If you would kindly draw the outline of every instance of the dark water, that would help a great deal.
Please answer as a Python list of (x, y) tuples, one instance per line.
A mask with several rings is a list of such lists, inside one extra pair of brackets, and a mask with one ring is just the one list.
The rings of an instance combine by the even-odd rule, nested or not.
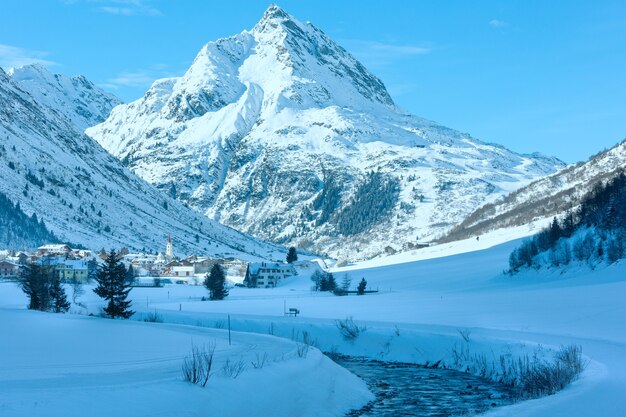
[(416, 416), (424, 417), (470, 416), (482, 413), (494, 407), (511, 404), (510, 392), (504, 387), (482, 378), (456, 371), (427, 368), (412, 364), (383, 362), (349, 357), (335, 358), (335, 361), (363, 379), (377, 398), (361, 409), (352, 411), (346, 415), (350, 417), (362, 416), (383, 417)]

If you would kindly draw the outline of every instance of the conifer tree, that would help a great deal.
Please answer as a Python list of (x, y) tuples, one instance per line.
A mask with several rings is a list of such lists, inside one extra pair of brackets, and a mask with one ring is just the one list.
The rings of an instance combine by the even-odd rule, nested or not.
[(286, 259), (287, 263), (292, 263), (298, 260), (297, 251), (295, 247), (293, 246), (289, 248), (288, 253)]
[(27, 266), (23, 274), (21, 275), (19, 284), (21, 288), (28, 297), (29, 301), (28, 309), (44, 311), (48, 310), (50, 303), (50, 283), (51, 267), (36, 264), (32, 264)]
[(211, 300), (221, 300), (228, 296), (228, 290), (226, 287), (225, 273), (223, 267), (219, 264), (215, 263), (213, 266), (209, 274), (206, 275), (204, 283), (205, 287), (209, 290)]
[(328, 274), (327, 285), (328, 291), (335, 291), (337, 288), (337, 284), (333, 274), (331, 273)]
[(126, 272), (125, 278), (125, 282), (130, 285), (131, 285), (134, 283), (135, 279), (135, 272), (132, 264), (130, 264)]
[(349, 275), (348, 274), (344, 274), (341, 285), (341, 289), (344, 293), (345, 292), (349, 291), (351, 283), (351, 279)]
[(360, 295), (364, 295), (367, 286), (367, 282), (363, 277), (357, 288), (357, 294)]
[(21, 276), (20, 285), (29, 298), (29, 309), (44, 311), (52, 311), (58, 313), (68, 311), (70, 306), (64, 289), (61, 284), (60, 278), (52, 266), (33, 264), (27, 267), (25, 273)]
[(135, 312), (130, 310), (131, 301), (126, 299), (131, 289), (129, 285), (125, 282), (127, 272), (117, 253), (112, 249), (107, 255), (103, 265), (98, 266), (98, 272), (96, 278), (98, 286), (93, 290), (98, 296), (108, 301), (108, 305), (104, 310), (105, 314), (111, 318), (130, 318)]
[(53, 312), (58, 313), (64, 313), (69, 310), (70, 306), (66, 293), (57, 274), (52, 274), (51, 277), (50, 293), (51, 303), (51, 308)]
[(319, 291), (328, 291), (328, 278), (327, 274), (324, 274), (320, 280)]

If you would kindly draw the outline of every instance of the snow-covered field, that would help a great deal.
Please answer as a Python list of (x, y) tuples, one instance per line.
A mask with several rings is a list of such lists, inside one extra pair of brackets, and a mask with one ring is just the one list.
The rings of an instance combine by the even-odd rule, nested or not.
[[(363, 382), (316, 350), (310, 349), (305, 357), (299, 357), (297, 344), (286, 339), (256, 334), (233, 334), (233, 344), (229, 345), (227, 331), (188, 326), (118, 321), (68, 315), (56, 315), (20, 310), (0, 310), (0, 332), (3, 336), (0, 351), (0, 415), (8, 417), (59, 416), (203, 416), (210, 415), (233, 416), (257, 415), (294, 416), (331, 416), (343, 414), (353, 405), (366, 402), (372, 397)], [(192, 345), (200, 346), (212, 344), (216, 346), (214, 373), (205, 389), (181, 380), (181, 366)], [(227, 359), (232, 365), (242, 361), (246, 368), (236, 379), (221, 372)], [(255, 369), (251, 362), (260, 363), (265, 356), (268, 362), (260, 369)]]
[[(582, 378), (556, 395), (493, 410), (489, 416), (626, 416), (626, 281), (626, 265), (620, 264), (590, 270), (582, 267), (563, 274), (557, 272), (529, 273), (513, 277), (501, 275), (516, 241), (471, 252), (471, 245), (489, 246), (489, 237), (452, 245), (438, 257), (424, 255), (437, 249), (403, 255), (395, 264), (337, 269), (334, 274), (340, 283), (345, 272), (351, 276), (354, 287), (363, 276), (378, 294), (341, 297), (311, 292), (309, 278), (303, 275), (288, 279), (277, 289), (233, 288), (227, 300), (217, 302), (201, 301), (206, 292), (202, 287), (169, 286), (159, 289), (133, 289), (136, 320), (156, 310), (166, 323), (120, 322), (87, 317), (53, 315), (24, 311), (25, 297), (11, 284), (0, 284), (0, 324), (3, 341), (0, 351), (0, 415), (73, 415), (59, 410), (85, 410), (100, 407), (106, 415), (118, 410), (117, 400), (125, 399), (138, 415), (201, 415), (206, 410), (222, 410), (225, 415), (341, 415), (343, 410), (363, 403), (368, 397), (362, 385), (311, 349), (306, 359), (295, 356), (297, 346), (291, 339), (302, 340), (304, 333), (321, 349), (390, 360), (453, 364), (451, 351), (466, 349), (473, 354), (485, 354), (489, 361), (529, 354), (550, 355), (548, 350), (571, 344), (580, 344), (589, 362)], [(180, 381), (180, 364), (192, 341), (197, 344), (216, 339), (221, 362), (228, 357), (252, 361), (257, 351), (267, 351), (273, 357), (286, 357), (260, 370), (249, 367), (237, 380), (216, 376), (204, 390)], [(355, 341), (344, 341), (335, 325), (335, 320), (350, 316), (365, 329)], [(81, 299), (92, 313), (98, 311), (100, 302), (88, 291)], [(234, 344), (229, 348), (223, 329), (230, 314)], [(296, 318), (283, 316), (284, 306), (300, 308), (301, 315)], [(410, 256), (432, 258), (411, 262)], [(470, 334), (466, 343), (460, 333)], [(268, 332), (284, 338), (269, 337)]]

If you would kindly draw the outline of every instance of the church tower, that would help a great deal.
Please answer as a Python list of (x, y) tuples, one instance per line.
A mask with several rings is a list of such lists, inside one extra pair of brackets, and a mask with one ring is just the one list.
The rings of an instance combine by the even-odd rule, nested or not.
[(171, 238), (171, 234), (168, 234), (168, 241), (166, 247), (166, 261), (169, 262), (173, 260), (173, 248)]

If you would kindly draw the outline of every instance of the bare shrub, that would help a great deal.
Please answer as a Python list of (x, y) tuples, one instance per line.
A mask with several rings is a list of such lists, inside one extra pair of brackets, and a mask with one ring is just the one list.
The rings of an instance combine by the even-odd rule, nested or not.
[(307, 344), (305, 345), (316, 347), (317, 345), (317, 340), (313, 339), (311, 335), (308, 331), (304, 330), (302, 333), (302, 343)]
[(262, 369), (267, 362), (268, 360), (268, 356), (266, 352), (264, 352), (262, 356), (258, 353), (256, 353), (256, 359), (251, 361), (251, 363), (254, 369)]
[(338, 361), (342, 356), (340, 352), (339, 354), (338, 348), (336, 345), (332, 345), (328, 351), (324, 352), (324, 354), (332, 360), (334, 361)]
[(163, 317), (160, 315), (155, 311), (149, 313), (145, 315), (143, 320), (144, 322), (159, 323), (163, 323)]
[(200, 347), (192, 345), (191, 354), (185, 357), (182, 368), (183, 380), (195, 384), (205, 387), (210, 377), (215, 349), (215, 344), (213, 343), (209, 345)]
[(343, 320), (336, 320), (336, 325), (340, 333), (345, 340), (350, 341), (354, 341), (360, 334), (366, 330), (366, 327), (364, 326), (359, 327), (354, 321), (352, 315)]
[(216, 322), (215, 320), (213, 327), (217, 329), (224, 329), (226, 326), (226, 321), (222, 320), (217, 320)]
[(559, 391), (578, 378), (584, 369), (586, 364), (582, 357), (582, 347), (574, 345), (560, 347), (559, 351), (554, 355), (554, 360), (550, 361), (542, 360), (536, 353), (531, 359), (528, 355), (518, 358), (500, 356), (500, 376), (499, 381), (513, 388), (513, 395), (520, 399), (531, 399), (554, 394)]
[(310, 347), (308, 344), (296, 342), (296, 352), (299, 358), (304, 358), (308, 355), (309, 347)]
[(535, 398), (547, 395), (551, 395), (561, 390), (576, 379), (584, 369), (586, 365), (582, 357), (582, 347), (574, 345), (563, 346), (556, 354), (553, 362), (547, 362), (539, 360), (536, 358), (526, 367), (521, 372), (520, 377), (519, 396), (526, 398)]
[(246, 368), (245, 362), (241, 359), (237, 361), (231, 361), (228, 358), (223, 365), (221, 371), (224, 376), (229, 377), (236, 379)]
[(455, 343), (451, 350), (452, 359), (453, 367), (458, 369), (464, 365), (469, 361), (471, 357), (470, 353), (469, 348), (466, 344), (461, 346), (459, 346)]
[(78, 304), (77, 302), (78, 298), (82, 296), (83, 295), (85, 291), (82, 283), (78, 278), (74, 277), (75, 278), (72, 278), (70, 282), (72, 289), (72, 300), (74, 304)]
[(471, 330), (467, 329), (457, 329), (457, 331), (465, 342), (468, 343), (469, 343), (470, 340)]

